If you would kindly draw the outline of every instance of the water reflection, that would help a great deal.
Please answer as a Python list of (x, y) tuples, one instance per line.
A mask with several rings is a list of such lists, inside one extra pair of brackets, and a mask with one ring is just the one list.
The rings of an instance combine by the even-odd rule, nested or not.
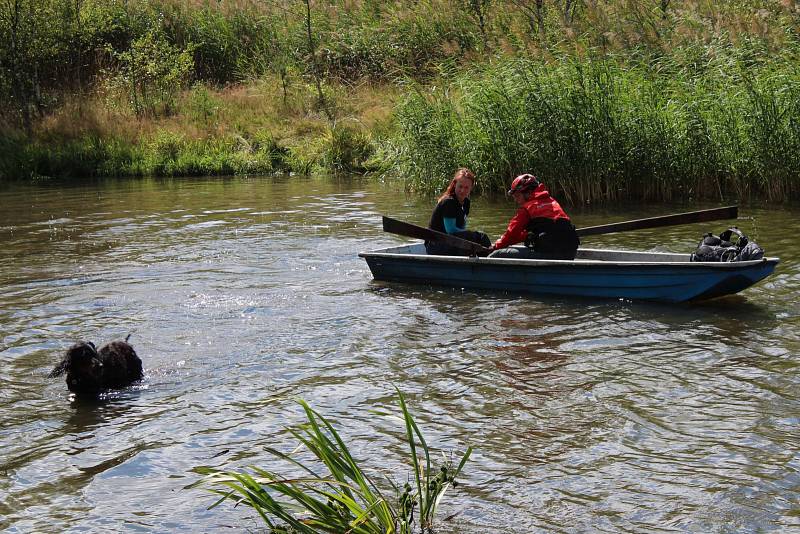
[(69, 405), (71, 409), (62, 432), (75, 436), (90, 432), (96, 427), (107, 424), (115, 425), (124, 420), (124, 416), (132, 409), (131, 402), (135, 399), (129, 394), (122, 394), (118, 392), (105, 393), (100, 398), (91, 398), (69, 395)]
[[(397, 187), (366, 181), (292, 178), (268, 179), (96, 181), (46, 185), (4, 185), (0, 195), (0, 429), (0, 528), (11, 532), (127, 529), (147, 532), (220, 531), (259, 525), (244, 509), (205, 509), (214, 499), (184, 491), (198, 466), (241, 466), (268, 462), (265, 445), (290, 450), (295, 444), (284, 428), (304, 419), (293, 397), (303, 397), (336, 422), (358, 457), (400, 478), (406, 471), (402, 425), (370, 414), (373, 409), (395, 412), (394, 385), (404, 391), (430, 444), (448, 451), (477, 446), (461, 485), (444, 500), (442, 532), (646, 532), (655, 531), (789, 530), (799, 527), (792, 504), (798, 499), (798, 306), (794, 289), (800, 277), (793, 225), (798, 209), (745, 207), (740, 227), (782, 262), (772, 277), (740, 295), (707, 303), (677, 306), (620, 301), (548, 298), (374, 282), (358, 251), (401, 243), (403, 239), (381, 232), (380, 213), (425, 225), (434, 199), (398, 196)], [(76, 339), (111, 340), (130, 334), (145, 367), (145, 383), (95, 402), (71, 401), (63, 383), (45, 378), (65, 346)], [(706, 228), (694, 226), (594, 237), (586, 246), (690, 250)], [(580, 226), (714, 206), (693, 205), (571, 210)], [(514, 209), (505, 199), (476, 198), (469, 224), (498, 236)]]

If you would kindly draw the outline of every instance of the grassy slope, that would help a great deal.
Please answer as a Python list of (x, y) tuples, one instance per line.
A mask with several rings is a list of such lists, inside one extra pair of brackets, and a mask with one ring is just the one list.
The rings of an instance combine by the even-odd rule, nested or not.
[[(765, 0), (754, 2), (672, 0), (664, 12), (657, 1), (579, 2), (571, 13), (563, 13), (563, 2), (545, 1), (541, 19), (536, 18), (535, 2), (496, 0), (487, 4), (483, 27), (467, 2), (444, 0), (387, 3), (367, 0), (312, 5), (312, 23), (326, 106), (319, 105), (305, 34), (303, 2), (288, 3), (289, 9), (244, 0), (192, 6), (161, 1), (132, 3), (121, 19), (121, 3), (82, 3), (80, 41), (102, 42), (116, 51), (85, 71), (86, 83), (64, 89), (25, 135), (10, 126), (0, 141), (0, 178), (40, 175), (239, 174), (325, 169), (355, 171), (394, 169), (409, 177), (409, 187), (436, 189), (456, 165), (471, 165), (499, 190), (514, 172), (531, 169), (555, 180), (574, 201), (635, 197), (657, 199), (695, 191), (718, 195), (722, 189), (777, 198), (798, 195), (796, 160), (782, 155), (800, 152), (796, 92), (798, 8), (793, 1)], [(191, 51), (193, 70), (172, 87), (194, 81), (135, 114), (121, 71), (132, 39), (157, 22), (167, 45), (156, 52)], [(281, 81), (282, 72), (289, 84), (285, 102)]]

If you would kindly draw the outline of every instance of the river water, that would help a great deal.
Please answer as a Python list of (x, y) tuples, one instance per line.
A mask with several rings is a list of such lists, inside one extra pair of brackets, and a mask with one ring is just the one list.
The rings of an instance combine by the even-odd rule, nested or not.
[[(405, 195), (400, 187), (357, 179), (285, 178), (96, 181), (67, 184), (4, 185), (0, 191), (0, 529), (11, 532), (221, 532), (258, 530), (262, 525), (248, 508), (225, 504), (207, 511), (216, 498), (208, 492), (184, 487), (197, 480), (196, 467), (277, 467), (263, 449), (269, 445), (289, 451), (295, 444), (284, 428), (304, 421), (298, 397), (332, 419), (363, 464), (403, 482), (408, 474), (401, 424), (372, 411), (398, 411), (394, 386), (404, 392), (430, 445), (449, 454), (476, 447), (458, 486), (445, 495), (438, 532), (755, 532), (800, 530), (800, 307), (796, 295), (800, 274), (796, 207), (741, 206), (739, 226), (781, 262), (773, 276), (739, 295), (703, 304), (662, 305), (623, 301), (543, 298), (374, 282), (358, 252), (405, 242), (381, 231), (380, 213), (425, 225), (434, 199)], [(128, 335), (145, 364), (144, 382), (91, 403), (70, 398), (63, 379), (46, 378), (64, 350), (79, 338), (102, 343)], [(705, 230), (724, 231), (722, 222), (586, 238), (585, 246), (690, 252)], [(682, 205), (570, 209), (578, 227), (715, 206), (693, 203)], [(469, 224), (497, 237), (515, 208), (505, 199), (477, 197)]]

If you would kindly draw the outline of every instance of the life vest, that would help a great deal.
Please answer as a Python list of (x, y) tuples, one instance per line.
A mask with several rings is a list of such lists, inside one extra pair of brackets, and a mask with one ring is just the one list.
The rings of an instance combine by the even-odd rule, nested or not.
[(523, 206), (529, 214), (531, 219), (544, 218), (552, 220), (563, 219), (570, 220), (566, 213), (557, 201), (552, 197), (543, 184), (540, 184), (534, 191), (532, 196)]
[(570, 247), (577, 248), (578, 238), (571, 226), (570, 219), (557, 201), (551, 197), (544, 184), (539, 184), (533, 192), (527, 202), (520, 207), (515, 215), (511, 220), (506, 231), (495, 243), (495, 248), (500, 249), (525, 241), (529, 233), (534, 235), (535, 240), (541, 232), (551, 231), (555, 222), (563, 219), (563, 223), (568, 223), (574, 236), (570, 241)]

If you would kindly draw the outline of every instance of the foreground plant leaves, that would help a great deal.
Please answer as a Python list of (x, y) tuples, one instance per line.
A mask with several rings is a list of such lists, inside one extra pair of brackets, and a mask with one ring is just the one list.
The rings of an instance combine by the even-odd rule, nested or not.
[[(270, 448), (265, 449), (274, 457), (304, 472), (307, 476), (289, 478), (265, 469), (252, 466), (248, 472), (201, 468), (194, 470), (206, 476), (186, 488), (201, 487), (221, 497), (209, 507), (215, 507), (228, 500), (254, 508), (273, 533), (315, 533), (320, 532), (366, 534), (429, 532), (433, 525), (436, 511), (447, 489), (453, 484), (473, 451), (469, 446), (455, 467), (446, 457), (438, 469), (433, 467), (430, 449), (412, 415), (402, 393), (397, 390), (404, 423), (415, 487), (407, 483), (402, 490), (387, 478), (394, 494), (388, 497), (376, 482), (351, 454), (345, 442), (330, 422), (303, 400), (298, 401), (305, 411), (307, 422), (287, 430), (301, 443), (298, 449), (289, 454)], [(313, 454), (314, 459), (310, 461), (296, 459), (293, 454), (303, 449)]]

